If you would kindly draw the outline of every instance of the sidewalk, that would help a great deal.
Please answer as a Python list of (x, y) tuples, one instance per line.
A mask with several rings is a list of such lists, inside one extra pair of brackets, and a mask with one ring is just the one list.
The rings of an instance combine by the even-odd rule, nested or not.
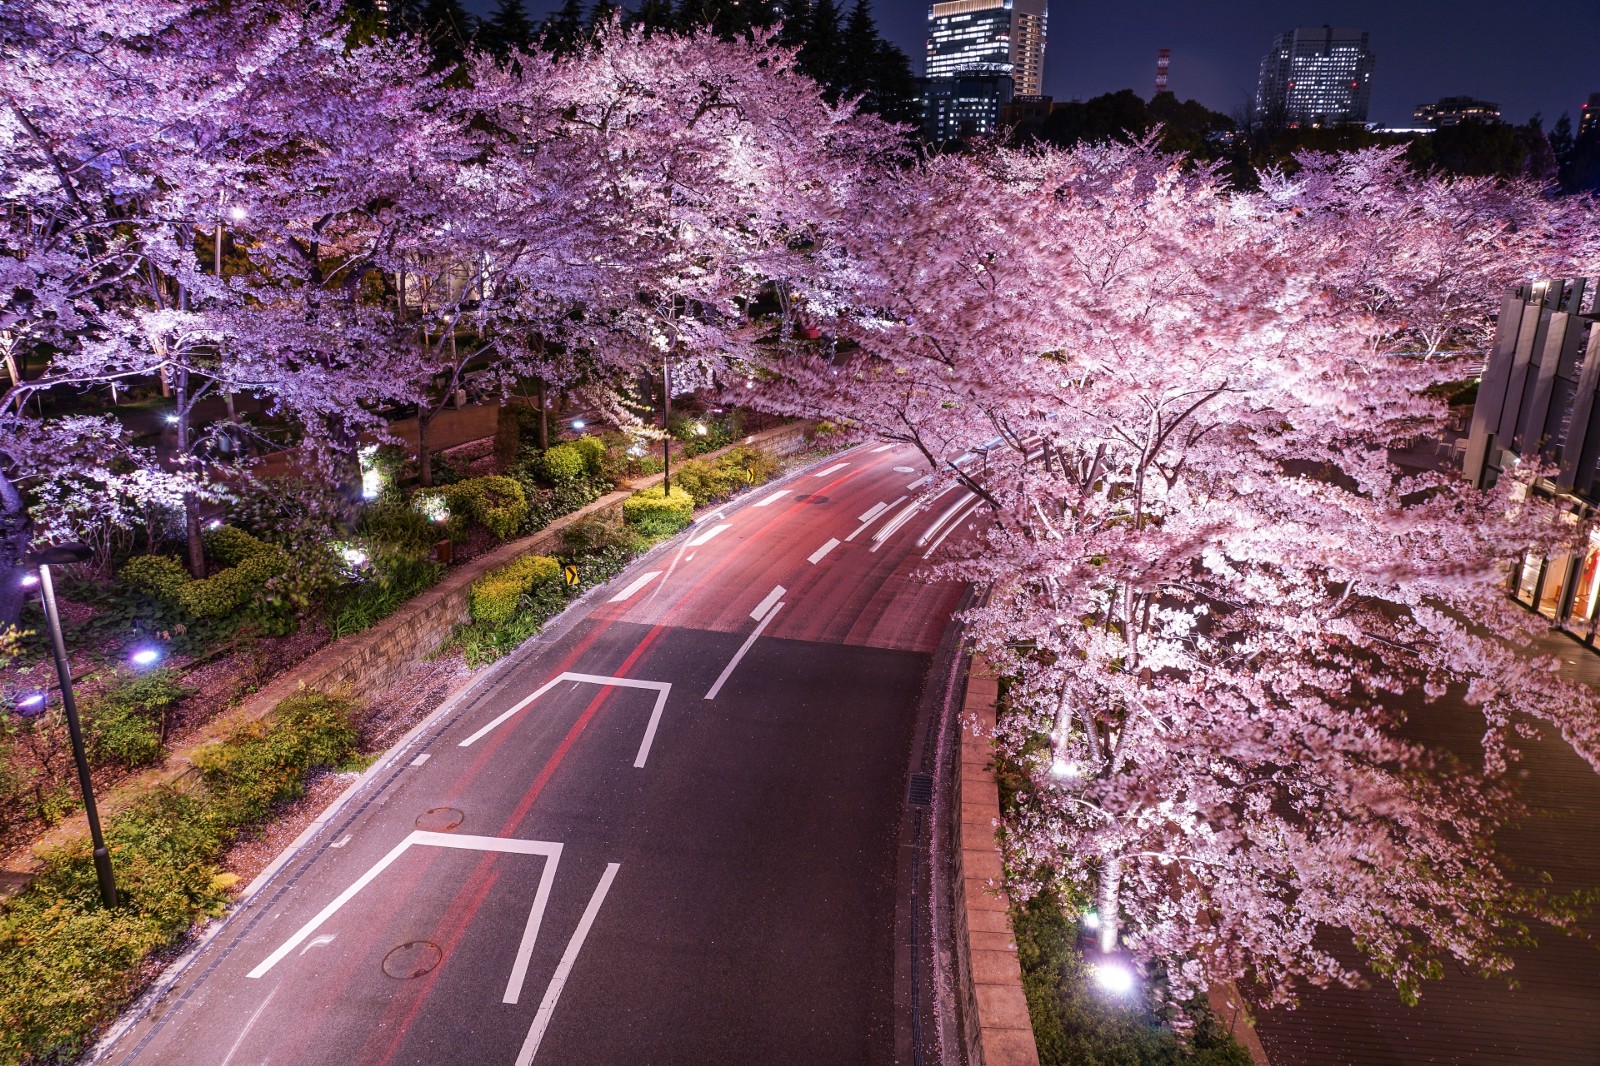
[[(1539, 925), (1533, 931), (1538, 944), (1514, 952), (1516, 991), (1501, 981), (1486, 981), (1448, 964), (1445, 979), (1424, 986), (1418, 1007), (1405, 1008), (1393, 988), (1307, 990), (1299, 1010), (1263, 1012), (1256, 1027), (1274, 1066), (1411, 1066), (1418, 1063), (1455, 1063), (1482, 1066), (1600, 1063), (1600, 955), (1594, 945)], [(1538, 741), (1524, 741), (1523, 797), (1531, 816), (1506, 829), (1498, 843), (1508, 858), (1526, 869), (1520, 883), (1535, 886), (1539, 869), (1550, 872), (1556, 894), (1600, 886), (1600, 849), (1593, 843), (1600, 824), (1600, 776), (1548, 727)], [(1426, 705), (1417, 697), (1399, 702), (1409, 713), (1409, 737), (1481, 762), (1482, 715), (1456, 697)], [(1554, 630), (1538, 639), (1537, 652), (1557, 657), (1564, 677), (1589, 686), (1600, 686), (1600, 655)], [(1413, 468), (1447, 469), (1461, 460), (1448, 441), (1442, 449), (1427, 442), (1394, 457)], [(1600, 938), (1600, 918), (1586, 922), (1587, 932)]]

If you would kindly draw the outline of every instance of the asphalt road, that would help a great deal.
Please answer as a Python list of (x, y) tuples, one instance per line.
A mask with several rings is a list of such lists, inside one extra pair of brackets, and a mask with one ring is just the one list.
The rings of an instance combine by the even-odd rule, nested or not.
[[(947, 656), (935, 656), (963, 589), (917, 576), (942, 533), (961, 538), (972, 503), (958, 490), (916, 508), (920, 486), (910, 450), (865, 446), (740, 499), (598, 591), (402, 751), (197, 954), (162, 998), (98, 1057), (104, 1063), (232, 1065), (261, 1064), (822, 1064), (935, 1062), (926, 940), (926, 877), (915, 880), (921, 819), (908, 804), (908, 780), (926, 754), (932, 690), (942, 688)], [(914, 966), (908, 946), (914, 935), (925, 945)]]

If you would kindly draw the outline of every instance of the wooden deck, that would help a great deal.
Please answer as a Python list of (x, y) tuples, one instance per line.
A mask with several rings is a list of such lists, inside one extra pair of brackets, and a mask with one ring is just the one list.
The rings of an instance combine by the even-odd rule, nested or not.
[[(1258, 1031), (1274, 1066), (1406, 1066), (1430, 1063), (1482, 1066), (1600, 1066), (1600, 921), (1589, 922), (1596, 941), (1586, 942), (1541, 926), (1538, 945), (1515, 954), (1518, 989), (1456, 971), (1425, 987), (1418, 1007), (1405, 1008), (1392, 988), (1308, 990), (1298, 1010), (1266, 1012), (1258, 1020)], [(1526, 745), (1524, 798), (1535, 814), (1503, 835), (1502, 848), (1515, 863), (1550, 872), (1558, 892), (1600, 885), (1600, 777), (1554, 733)], [(1483, 719), (1458, 701), (1444, 701), (1431, 707), (1414, 707), (1408, 733), (1464, 755), (1477, 749)], [(1565, 672), (1592, 685), (1600, 685), (1600, 656), (1555, 633), (1545, 649), (1562, 657)]]

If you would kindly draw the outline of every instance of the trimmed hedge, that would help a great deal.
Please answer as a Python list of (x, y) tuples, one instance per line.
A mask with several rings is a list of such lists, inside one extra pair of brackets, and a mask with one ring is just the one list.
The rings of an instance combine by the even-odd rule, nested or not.
[(473, 622), (493, 627), (504, 625), (514, 617), (523, 598), (542, 585), (562, 581), (562, 567), (556, 559), (544, 556), (523, 556), (486, 574), (473, 582), (469, 594), (469, 612)]
[(675, 485), (669, 494), (664, 494), (661, 486), (640, 490), (623, 502), (624, 521), (645, 536), (658, 537), (671, 535), (688, 525), (693, 515), (695, 500), (687, 491)]
[(141, 967), (150, 953), (177, 940), (198, 920), (221, 912), (235, 878), (221, 874), (216, 865), (224, 847), (240, 829), (303, 791), (304, 775), (311, 766), (344, 764), (356, 754), (356, 735), (345, 701), (308, 692), (278, 704), (275, 721), (255, 724), (198, 754), (206, 789), (188, 794), (163, 788), (106, 820), (106, 833), (123, 905), (112, 911), (100, 906), (89, 841), (75, 841), (44, 853), (42, 870), (32, 886), (0, 907), (0, 1066), (74, 1060), (93, 1033), (139, 991)]
[(118, 571), (118, 578), (131, 587), (150, 593), (167, 602), (176, 604), (181, 590), (191, 579), (185, 567), (175, 559), (166, 556), (145, 555), (132, 558)]
[(552, 445), (539, 456), (534, 464), (537, 476), (550, 485), (558, 485), (584, 477), (589, 473), (589, 464), (584, 452), (575, 441)]
[(118, 573), (126, 584), (150, 593), (171, 604), (181, 607), (198, 619), (211, 619), (229, 616), (256, 601), (269, 582), (289, 571), (290, 559), (286, 552), (233, 527), (223, 526), (205, 533), (207, 553), (228, 567), (202, 579), (191, 579), (183, 565), (174, 559), (161, 556), (141, 556), (130, 560)]
[(779, 466), (778, 459), (752, 448), (738, 447), (713, 460), (688, 460), (673, 475), (674, 486), (682, 488), (692, 496), (696, 505), (700, 506), (725, 499), (747, 487), (763, 483), (771, 478)]
[(483, 526), (501, 540), (514, 537), (529, 506), (522, 485), (515, 479), (501, 474), (464, 479), (446, 487), (445, 493), (452, 514), (461, 514)]

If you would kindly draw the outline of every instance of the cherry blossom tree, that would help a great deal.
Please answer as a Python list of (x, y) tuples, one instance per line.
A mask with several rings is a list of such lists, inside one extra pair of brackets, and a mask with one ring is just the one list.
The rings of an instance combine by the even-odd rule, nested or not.
[[(933, 160), (890, 181), (830, 235), (803, 298), (834, 313), (835, 351), (795, 343), (770, 355), (764, 402), (918, 447), (938, 476), (930, 495), (955, 482), (986, 503), (990, 520), (976, 546), (943, 570), (991, 586), (990, 601), (967, 615), (973, 642), (1015, 681), (997, 743), (1031, 777), (1006, 840), (1022, 892), (1057, 885), (1100, 914), (1102, 946), (1162, 964), (1176, 1003), (1221, 980), (1242, 979), (1265, 1000), (1289, 1000), (1296, 984), (1358, 981), (1326, 935), (1335, 932), (1408, 997), (1449, 958), (1498, 974), (1525, 916), (1565, 921), (1559, 909), (1517, 890), (1488, 840), (1515, 808), (1507, 775), (1520, 729), (1546, 722), (1600, 766), (1595, 697), (1555, 679), (1551, 663), (1525, 653), (1540, 624), (1510, 607), (1500, 590), (1508, 561), (1530, 546), (1559, 553), (1583, 538), (1521, 479), (1481, 494), (1448, 474), (1398, 467), (1395, 449), (1415, 436), (1441, 433), (1445, 409), (1424, 392), (1451, 369), (1394, 353), (1472, 337), (1495, 289), (1531, 270), (1578, 266), (1559, 220), (1539, 223), (1542, 244), (1522, 241), (1522, 221), (1550, 215), (1523, 190), (1474, 187), (1473, 225), (1441, 218), (1450, 187), (1403, 177), (1381, 154), (1323, 159), (1301, 183), (1267, 180), (1260, 195), (1238, 192), (1141, 144)], [(1463, 692), (1485, 718), (1481, 771), (1404, 739), (1400, 699)], [(1468, 281), (1432, 281), (1450, 261), (1477, 265)], [(1388, 216), (1428, 223), (1415, 241)]]

